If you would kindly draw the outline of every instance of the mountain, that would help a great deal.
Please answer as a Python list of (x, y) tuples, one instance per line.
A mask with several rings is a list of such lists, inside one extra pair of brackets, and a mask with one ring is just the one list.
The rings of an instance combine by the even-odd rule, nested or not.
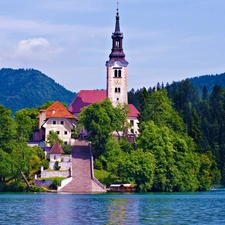
[(23, 108), (37, 107), (49, 101), (55, 101), (57, 100), (68, 104), (75, 98), (76, 94), (66, 89), (62, 86), (49, 77), (37, 70), (31, 69), (12, 69), (4, 68), (0, 70), (0, 104), (6, 108), (10, 108), (13, 113)]
[(210, 94), (213, 88), (216, 84), (224, 88), (225, 88), (225, 73), (221, 73), (223, 74), (210, 75), (206, 75), (190, 78), (189, 79), (192, 83), (195, 86), (200, 90), (200, 94), (202, 91), (204, 86), (206, 86), (208, 90), (208, 91)]

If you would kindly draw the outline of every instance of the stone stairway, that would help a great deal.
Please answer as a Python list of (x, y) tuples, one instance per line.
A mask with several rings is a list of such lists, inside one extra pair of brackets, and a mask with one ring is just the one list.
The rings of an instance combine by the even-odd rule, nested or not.
[(76, 140), (76, 142), (72, 150), (72, 181), (62, 188), (59, 192), (81, 193), (93, 193), (104, 192), (106, 191), (103, 187), (101, 183), (100, 183), (94, 178), (92, 164), (92, 156), (90, 150), (90, 146), (88, 142)]

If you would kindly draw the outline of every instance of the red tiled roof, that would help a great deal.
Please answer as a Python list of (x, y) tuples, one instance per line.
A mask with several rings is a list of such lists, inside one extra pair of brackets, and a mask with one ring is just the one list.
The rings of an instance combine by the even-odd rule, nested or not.
[(131, 117), (137, 117), (139, 113), (139, 112), (133, 104), (129, 104), (128, 107), (129, 105), (129, 112), (128, 116)]
[[(62, 118), (73, 119), (77, 119), (72, 113), (67, 110), (67, 108), (66, 108), (58, 101), (55, 102), (49, 107), (44, 111), (46, 112), (46, 119), (51, 118)], [(40, 112), (43, 111), (45, 110), (41, 110), (40, 111)]]
[[(106, 90), (81, 90), (70, 105), (69, 104), (68, 110), (73, 113), (80, 113), (82, 108), (96, 102), (100, 102), (106, 99)], [(131, 117), (136, 117), (138, 116), (139, 112), (133, 104), (129, 104), (129, 112), (128, 116)]]
[(58, 142), (57, 140), (51, 149), (49, 153), (52, 154), (64, 154), (64, 152), (59, 143)]
[(80, 113), (82, 108), (89, 105), (94, 103), (96, 102), (100, 102), (106, 99), (106, 91), (104, 90), (81, 90), (70, 105), (69, 104), (68, 110), (73, 113)]

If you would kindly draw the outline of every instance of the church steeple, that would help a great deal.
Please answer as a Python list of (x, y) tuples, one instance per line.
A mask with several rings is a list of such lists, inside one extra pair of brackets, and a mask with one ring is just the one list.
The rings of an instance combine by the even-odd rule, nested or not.
[(126, 104), (128, 103), (127, 88), (127, 69), (128, 63), (125, 58), (125, 55), (123, 51), (123, 34), (120, 30), (120, 25), (118, 7), (117, 8), (116, 19), (115, 28), (115, 32), (111, 35), (112, 41), (112, 47), (111, 52), (109, 56), (109, 60), (106, 62), (107, 72), (107, 96), (111, 101), (114, 106)]
[(116, 21), (115, 29), (115, 33), (120, 33), (120, 26), (119, 21), (119, 17), (118, 6), (117, 8)]
[(123, 51), (123, 34), (120, 30), (120, 26), (119, 15), (118, 7), (117, 6), (116, 20), (115, 27), (115, 31), (116, 32), (112, 33), (111, 39), (112, 37), (112, 48), (111, 52), (109, 56), (110, 60), (108, 61), (114, 62), (118, 60), (120, 61), (128, 64), (128, 63), (125, 59), (125, 55)]

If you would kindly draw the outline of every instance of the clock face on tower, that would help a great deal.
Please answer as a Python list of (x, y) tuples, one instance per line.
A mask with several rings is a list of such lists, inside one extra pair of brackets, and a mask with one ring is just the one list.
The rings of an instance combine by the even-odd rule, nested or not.
[(121, 81), (117, 79), (115, 82), (117, 84), (121, 84)]

